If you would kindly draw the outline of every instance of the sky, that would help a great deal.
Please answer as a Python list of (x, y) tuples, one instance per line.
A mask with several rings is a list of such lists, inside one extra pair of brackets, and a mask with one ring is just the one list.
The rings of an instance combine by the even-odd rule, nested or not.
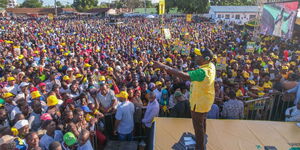
[[(46, 5), (54, 5), (54, 0), (43, 0), (43, 4)], [(72, 4), (73, 2), (73, 0), (56, 0), (59, 1), (63, 4), (68, 4), (66, 3)], [(105, 2), (109, 2), (113, 0), (97, 0), (100, 2), (98, 3)], [(17, 3), (20, 4), (25, 0), (17, 0)], [(152, 0), (153, 3), (158, 3), (159, 0)]]

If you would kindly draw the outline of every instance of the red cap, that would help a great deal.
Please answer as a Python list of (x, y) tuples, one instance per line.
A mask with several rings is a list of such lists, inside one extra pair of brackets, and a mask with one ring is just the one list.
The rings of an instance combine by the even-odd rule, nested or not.
[(43, 81), (41, 84), (40, 82), (38, 86), (40, 87), (45, 86), (46, 86), (46, 85)]
[(39, 91), (38, 90), (36, 87), (32, 87), (31, 89), (30, 87), (30, 91), (31, 93), (35, 91)]

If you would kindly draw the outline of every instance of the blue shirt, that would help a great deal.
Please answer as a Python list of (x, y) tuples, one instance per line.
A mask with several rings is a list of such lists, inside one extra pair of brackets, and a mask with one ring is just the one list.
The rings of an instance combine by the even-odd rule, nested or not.
[(210, 111), (208, 112), (207, 117), (209, 119), (219, 119), (219, 110), (220, 112), (218, 105), (214, 104), (213, 104)]
[(152, 122), (155, 116), (156, 117), (157, 117), (159, 113), (159, 104), (156, 99), (153, 101), (148, 103), (144, 117), (142, 120), (142, 121), (145, 125), (146, 127), (150, 128), (152, 124)]
[(93, 150), (92, 144), (91, 143), (89, 139), (85, 144), (78, 147), (77, 150)]
[(135, 108), (134, 110), (134, 105), (133, 103), (129, 101), (124, 101), (126, 102), (122, 102), (117, 108), (117, 111), (115, 116), (116, 120), (120, 120), (120, 123), (117, 130), (119, 134), (128, 134), (132, 132), (134, 128), (134, 114)]

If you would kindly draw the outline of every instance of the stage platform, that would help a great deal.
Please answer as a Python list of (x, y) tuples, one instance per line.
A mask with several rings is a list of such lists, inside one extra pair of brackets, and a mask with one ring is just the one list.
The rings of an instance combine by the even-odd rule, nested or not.
[[(213, 120), (207, 119), (207, 129), (208, 139), (207, 150), (258, 150), (257, 146), (259, 145), (263, 148), (260, 150), (264, 150), (263, 146), (275, 146), (279, 150), (287, 150), (293, 146), (290, 145), (298, 145), (299, 148), (300, 140), (300, 128), (296, 126), (296, 122), (287, 122), (258, 121), (240, 120)], [(173, 145), (178, 142), (180, 138), (184, 132), (189, 132), (194, 134), (194, 132), (191, 119), (171, 118), (155, 118), (154, 141), (153, 145), (155, 150), (171, 150)]]

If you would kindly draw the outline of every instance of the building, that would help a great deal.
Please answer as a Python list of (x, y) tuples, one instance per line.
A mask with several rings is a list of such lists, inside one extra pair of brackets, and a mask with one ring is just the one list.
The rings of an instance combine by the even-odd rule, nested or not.
[(8, 3), (7, 8), (14, 8), (18, 5), (17, 4), (16, 0), (8, 0)]
[(259, 11), (259, 7), (257, 6), (210, 6), (209, 15), (211, 18), (217, 21), (221, 20), (227, 22), (234, 22), (238, 24), (244, 24), (244, 23), (257, 17)]
[[(7, 8), (6, 11), (7, 15), (10, 16), (47, 16), (49, 14), (55, 14), (55, 8)], [(59, 15), (64, 14), (68, 14), (78, 12), (75, 9), (71, 8), (57, 8), (57, 14)]]

